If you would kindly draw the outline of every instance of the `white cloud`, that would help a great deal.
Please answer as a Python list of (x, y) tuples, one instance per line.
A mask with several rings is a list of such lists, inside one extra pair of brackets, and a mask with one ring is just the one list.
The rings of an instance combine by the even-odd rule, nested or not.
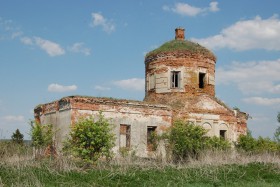
[(31, 38), (27, 37), (23, 37), (21, 38), (20, 39), (20, 40), (23, 44), (28, 45), (33, 45), (33, 42)]
[(217, 68), (216, 73), (216, 80), (217, 84), (236, 84), (240, 90), (244, 93), (249, 94), (258, 94), (265, 93), (280, 94), (280, 59), (276, 59), (278, 60), (270, 61), (248, 62), (233, 62), (230, 66), (222, 68)]
[(124, 89), (128, 90), (143, 91), (145, 88), (145, 79), (133, 78), (132, 79), (128, 79), (124, 80), (114, 81), (113, 84)]
[(77, 86), (76, 85), (66, 86), (61, 85), (57, 84), (50, 84), (48, 87), (48, 91), (51, 92), (66, 92), (73, 91), (77, 90)]
[(196, 16), (203, 13), (211, 12), (215, 12), (219, 11), (218, 4), (218, 2), (212, 2), (208, 5), (210, 6), (205, 8), (201, 8), (193, 6), (192, 6), (186, 3), (175, 3), (174, 7), (172, 7), (165, 5), (163, 6), (163, 10), (167, 11), (171, 11), (180, 15), (185, 16)]
[(41, 37), (34, 37), (35, 44), (45, 51), (46, 52), (51, 56), (55, 56), (62, 55), (65, 53), (64, 49), (60, 47), (60, 45), (54, 42), (40, 38)]
[(218, 7), (218, 2), (211, 2), (209, 5), (209, 11), (214, 12), (216, 12), (220, 10)]
[(20, 40), (23, 44), (28, 45), (34, 46), (34, 45), (39, 47), (43, 50), (49, 55), (52, 57), (55, 56), (57, 56), (65, 54), (65, 50), (58, 44), (54, 42), (44, 39), (43, 39), (39, 37), (35, 37), (31, 38), (26, 36), (24, 36), (20, 38)]
[(172, 11), (181, 15), (190, 16), (195, 16), (203, 11), (203, 9), (191, 6), (187, 4), (181, 3), (176, 3), (174, 9), (173, 7)]
[(1, 117), (1, 119), (8, 123), (25, 122), (25, 120), (24, 116), (20, 115), (17, 116), (13, 115), (9, 115)]
[(109, 21), (104, 17), (103, 16), (103, 15), (99, 13), (92, 13), (91, 16), (92, 14), (92, 19), (93, 19), (91, 24), (90, 24), (92, 27), (101, 26), (105, 32), (110, 33), (114, 31), (115, 31), (115, 25), (111, 22), (113, 21)]
[(279, 106), (280, 102), (280, 98), (271, 98), (255, 97), (251, 97), (243, 99), (244, 102), (251, 104), (266, 106), (270, 106), (274, 105)]
[(263, 19), (259, 16), (257, 16), (253, 19), (249, 20), (245, 20), (239, 21), (232, 25), (224, 29), (218, 34), (207, 38), (201, 39), (196, 39), (191, 39), (207, 47), (212, 49), (227, 48), (238, 50), (263, 49), (268, 50), (275, 50), (280, 51), (280, 21), (277, 16), (273, 16), (267, 19)]
[(63, 55), (65, 52), (63, 48), (58, 44), (54, 42), (38, 37), (34, 37), (30, 38), (31, 37), (24, 36), (23, 32), (18, 28), (20, 27), (14, 26), (14, 25), (12, 20), (6, 20), (0, 17), (0, 31), (2, 27), (5, 31), (4, 36), (0, 36), (1, 37), (0, 39), (14, 39), (19, 38), (19, 39), (23, 44), (28, 45), (35, 45), (39, 47), (46, 52), (47, 52), (48, 55), (53, 56)]
[(97, 86), (94, 87), (95, 90), (102, 91), (107, 91), (111, 90), (111, 88), (97, 85)]
[(73, 45), (69, 47), (69, 51), (77, 53), (81, 53), (87, 56), (91, 54), (91, 52), (90, 48), (88, 48), (84, 47), (84, 43), (80, 42), (76, 43), (73, 44)]

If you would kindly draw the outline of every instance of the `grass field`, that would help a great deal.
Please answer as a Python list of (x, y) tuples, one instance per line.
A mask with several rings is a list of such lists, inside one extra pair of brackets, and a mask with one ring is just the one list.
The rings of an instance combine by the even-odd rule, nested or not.
[(89, 186), (149, 186), (155, 187), (176, 186), (237, 186), (241, 187), (246, 186), (280, 186), (280, 155), (267, 153), (250, 155), (233, 152), (207, 152), (199, 157), (199, 159), (188, 160), (188, 162), (180, 163), (165, 162), (157, 160), (145, 160), (137, 158), (129, 157), (117, 159), (110, 162), (97, 162), (95, 165), (86, 163), (72, 158), (62, 157), (58, 157), (54, 159), (46, 158), (34, 160), (31, 146), (19, 147), (4, 143), (0, 144), (0, 186), (72, 186), (80, 186), (78, 187)]
[(194, 167), (196, 168), (183, 167), (181, 168), (168, 166), (162, 167), (143, 167), (131, 166), (126, 168), (119, 166), (102, 167), (98, 166), (86, 169), (76, 169), (68, 171), (58, 170), (50, 167), (50, 165), (45, 163), (38, 166), (13, 166), (5, 164), (0, 164), (0, 185), (5, 186), (279, 186), (280, 182), (280, 167), (274, 164), (254, 163), (243, 165), (232, 164), (232, 165), (212, 166)]

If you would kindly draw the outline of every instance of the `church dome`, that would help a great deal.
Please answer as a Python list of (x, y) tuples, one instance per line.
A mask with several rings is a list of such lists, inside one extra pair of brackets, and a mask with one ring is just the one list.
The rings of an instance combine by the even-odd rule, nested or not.
[(181, 28), (175, 28), (175, 39), (167, 42), (158, 48), (148, 53), (145, 58), (145, 101), (154, 101), (158, 103), (167, 103), (172, 98), (178, 100), (176, 101), (182, 100), (182, 97), (187, 97), (189, 98), (196, 97), (202, 94), (206, 94), (213, 97), (215, 96), (215, 73), (216, 57), (211, 51), (197, 43), (185, 39), (185, 29)]
[(215, 56), (211, 51), (197, 43), (191, 41), (175, 39), (176, 40), (172, 40), (165, 43), (158, 48), (151, 51), (146, 55), (146, 62), (149, 62), (149, 59), (154, 58), (157, 56), (160, 56), (169, 55), (169, 53), (177, 53), (183, 55), (181, 54), (196, 55), (200, 55), (210, 59), (216, 61), (216, 57)]

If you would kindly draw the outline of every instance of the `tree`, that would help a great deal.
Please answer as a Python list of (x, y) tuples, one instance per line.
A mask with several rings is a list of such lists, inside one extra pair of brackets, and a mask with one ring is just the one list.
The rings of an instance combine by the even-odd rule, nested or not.
[(12, 134), (11, 138), (13, 142), (18, 144), (23, 145), (23, 141), (24, 135), (20, 133), (22, 132), (19, 131), (19, 129), (15, 129), (17, 130)]
[(107, 119), (105, 119), (101, 112), (95, 121), (93, 117), (81, 119), (75, 124), (73, 125), (70, 133), (70, 137), (67, 142), (68, 149), (76, 156), (81, 158), (86, 161), (93, 162), (97, 160), (102, 157), (110, 158), (112, 154), (111, 151), (114, 145), (114, 139), (115, 141), (114, 135), (112, 132), (112, 126)]

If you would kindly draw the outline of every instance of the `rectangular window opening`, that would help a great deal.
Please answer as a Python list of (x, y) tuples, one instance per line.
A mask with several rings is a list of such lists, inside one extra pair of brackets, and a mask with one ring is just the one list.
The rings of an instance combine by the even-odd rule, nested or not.
[(179, 88), (180, 86), (180, 71), (172, 71), (171, 74), (171, 88)]
[(128, 148), (130, 147), (131, 131), (131, 127), (132, 126), (128, 125), (121, 124), (120, 127), (120, 148), (124, 147)]
[(150, 151), (154, 151), (156, 149), (155, 144), (156, 143), (155, 140), (156, 127), (152, 126), (148, 126), (147, 129), (147, 150)]
[(224, 140), (226, 139), (226, 130), (220, 130), (220, 138)]
[(203, 73), (200, 72), (199, 75), (199, 88), (204, 88), (205, 86), (205, 78), (206, 76), (205, 75), (207, 74)]
[(149, 90), (155, 89), (156, 82), (156, 78), (155, 74), (153, 74), (149, 76)]

